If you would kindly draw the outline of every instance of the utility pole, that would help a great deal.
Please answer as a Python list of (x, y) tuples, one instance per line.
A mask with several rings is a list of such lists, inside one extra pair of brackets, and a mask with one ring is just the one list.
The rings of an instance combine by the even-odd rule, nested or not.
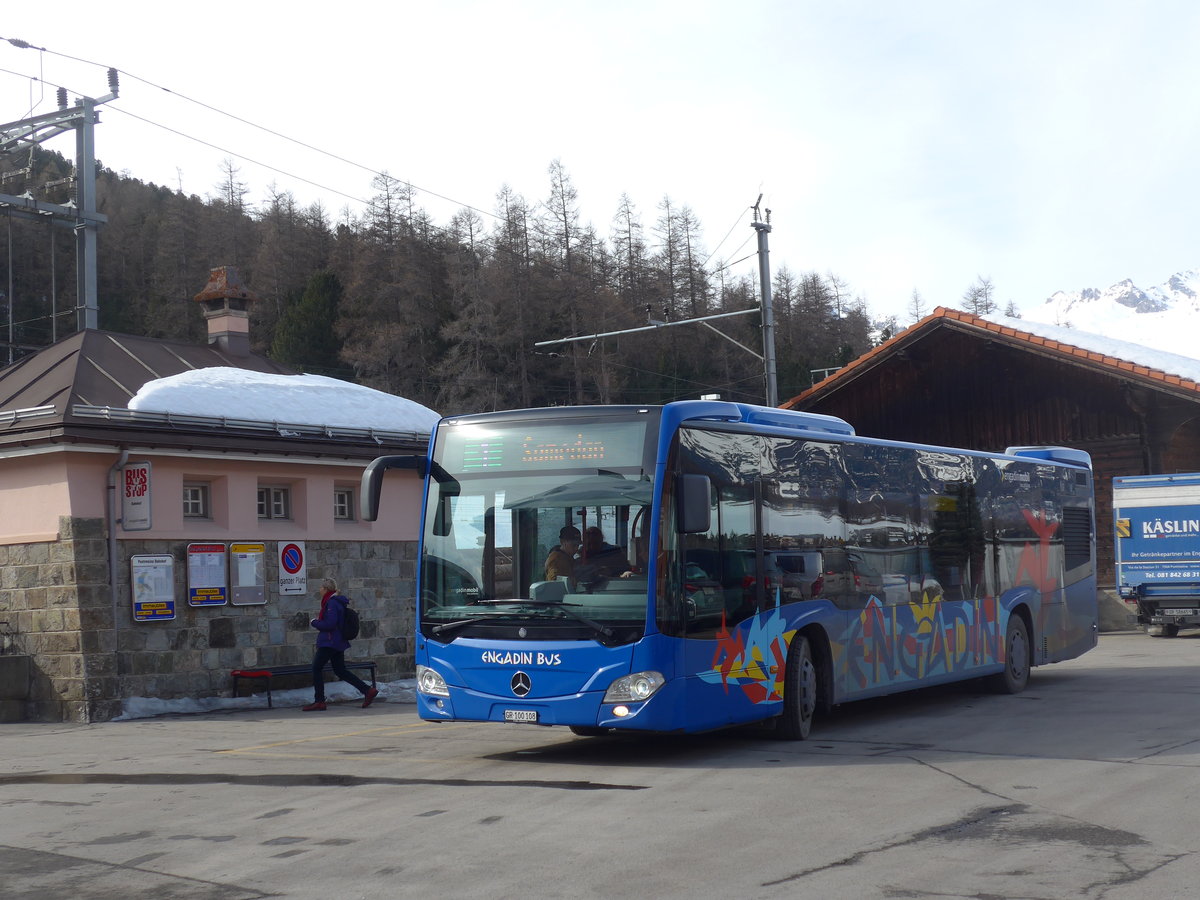
[[(770, 210), (766, 210), (766, 221), (761, 221), (759, 207), (762, 197), (761, 193), (753, 208), (755, 218), (751, 225), (757, 231), (760, 280), (762, 284), (762, 302), (758, 309), (749, 309), (700, 317), (666, 322), (649, 319), (650, 324), (640, 327), (573, 337), (535, 342), (534, 347), (543, 347), (583, 341), (589, 341), (680, 325), (700, 324), (764, 362), (766, 406), (778, 407), (778, 397), (773, 312), (767, 234), (771, 231)], [(710, 320), (755, 313), (760, 312), (762, 325), (763, 354), (758, 353), (712, 326)], [(647, 306), (648, 318), (651, 310)]]
[(770, 209), (766, 209), (766, 221), (761, 220), (759, 209), (762, 197), (761, 193), (753, 206), (754, 216), (752, 226), (757, 233), (757, 238), (762, 301), (762, 329), (763, 353), (766, 387), (766, 405), (770, 407), (778, 407), (778, 396), (772, 294), (769, 261), (768, 235), (771, 231), (770, 218)]

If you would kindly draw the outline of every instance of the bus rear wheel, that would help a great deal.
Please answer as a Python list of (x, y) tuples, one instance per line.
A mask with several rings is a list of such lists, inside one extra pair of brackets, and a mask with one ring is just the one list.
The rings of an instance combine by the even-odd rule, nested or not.
[(818, 675), (807, 637), (796, 635), (793, 639), (787, 658), (784, 683), (783, 712), (776, 721), (776, 737), (785, 740), (806, 740), (810, 734), (818, 695)]
[(1006, 632), (1004, 671), (988, 677), (988, 685), (995, 693), (1014, 694), (1022, 692), (1027, 685), (1030, 675), (1031, 653), (1027, 626), (1023, 618), (1015, 612), (1009, 616)]

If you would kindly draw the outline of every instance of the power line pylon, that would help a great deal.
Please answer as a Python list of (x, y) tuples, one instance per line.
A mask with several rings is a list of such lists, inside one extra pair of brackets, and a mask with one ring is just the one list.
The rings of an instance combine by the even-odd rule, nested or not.
[[(22, 196), (0, 194), (0, 209), (5, 209), (9, 215), (44, 221), (48, 215), (55, 225), (71, 228), (76, 236), (77, 268), (76, 310), (78, 327), (82, 329), (98, 329), (97, 266), (97, 230), (108, 218), (96, 210), (96, 173), (94, 127), (99, 121), (97, 107), (119, 97), (117, 69), (108, 69), (109, 93), (99, 98), (81, 97), (68, 107), (66, 89), (59, 88), (57, 96), (59, 108), (55, 111), (0, 125), (0, 153), (7, 153), (40, 144), (60, 134), (74, 130), (76, 137), (75, 172), (75, 199), (62, 205), (37, 200), (28, 189)], [(9, 356), (13, 346), (12, 293), (8, 290)]]

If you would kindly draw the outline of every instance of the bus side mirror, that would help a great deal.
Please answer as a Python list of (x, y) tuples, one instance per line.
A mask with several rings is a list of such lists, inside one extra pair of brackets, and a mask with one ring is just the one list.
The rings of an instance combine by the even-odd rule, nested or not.
[(675, 488), (676, 521), (677, 531), (682, 534), (704, 533), (710, 530), (711, 496), (711, 484), (708, 476), (696, 474), (681, 474), (676, 477)]
[(401, 456), (387, 456), (376, 458), (366, 468), (362, 476), (360, 488), (360, 517), (366, 521), (377, 521), (379, 501), (383, 476), (386, 470), (392, 468), (415, 469), (420, 477), (424, 478), (427, 473), (427, 460), (426, 456), (405, 455)]

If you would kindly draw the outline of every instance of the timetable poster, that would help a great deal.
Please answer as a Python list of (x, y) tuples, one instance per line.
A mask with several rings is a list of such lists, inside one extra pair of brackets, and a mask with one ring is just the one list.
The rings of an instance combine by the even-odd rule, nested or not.
[(232, 543), (230, 547), (229, 559), (230, 571), (230, 601), (232, 605), (257, 605), (266, 603), (265, 570), (265, 543)]
[(174, 620), (175, 616), (174, 559), (171, 555), (135, 555), (130, 558), (131, 574), (132, 609), (134, 622)]
[(191, 543), (187, 547), (188, 602), (190, 606), (222, 606), (228, 602), (226, 545), (222, 543)]

